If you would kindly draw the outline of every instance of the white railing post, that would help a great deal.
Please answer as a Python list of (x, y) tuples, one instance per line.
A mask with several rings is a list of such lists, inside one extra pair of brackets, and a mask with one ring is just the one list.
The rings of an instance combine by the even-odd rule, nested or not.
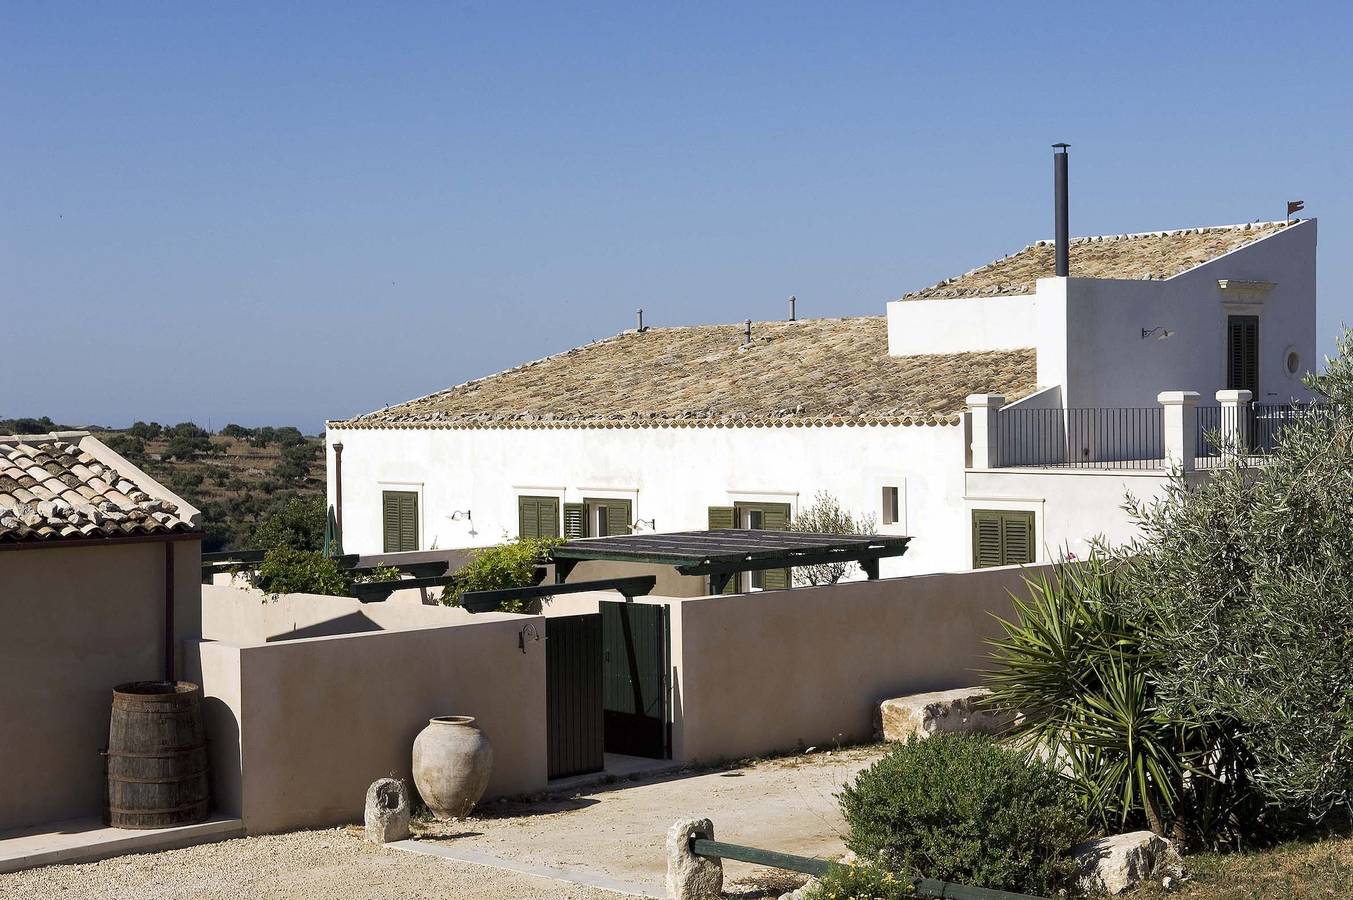
[(1245, 456), (1250, 446), (1250, 416), (1245, 413), (1253, 396), (1252, 392), (1247, 390), (1218, 390), (1215, 396), (1221, 408), (1220, 436), (1226, 448)]
[(1197, 449), (1197, 404), (1201, 395), (1194, 391), (1167, 391), (1159, 393), (1156, 400), (1164, 407), (1163, 438), (1166, 464), (1186, 472), (1195, 469)]
[(973, 394), (966, 398), (971, 417), (972, 453), (972, 468), (977, 469), (995, 468), (1001, 466), (1000, 453), (1000, 410), (1005, 404), (1005, 396), (994, 394)]

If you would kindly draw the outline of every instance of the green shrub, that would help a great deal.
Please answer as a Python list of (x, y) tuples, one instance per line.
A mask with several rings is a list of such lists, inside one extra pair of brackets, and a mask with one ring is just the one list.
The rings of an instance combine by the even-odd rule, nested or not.
[[(518, 539), (505, 544), (475, 550), (466, 565), (456, 573), (456, 581), (444, 588), (441, 603), (451, 606), (461, 606), (461, 596), (468, 592), (530, 586), (534, 584), (536, 567), (547, 561), (549, 548), (561, 543), (561, 539)], [(520, 600), (513, 599), (503, 603), (500, 608), (502, 612), (524, 612), (528, 604)]]
[(936, 735), (924, 740), (915, 739), (896, 748), (858, 776), (838, 797), (850, 831), (845, 844), (856, 853), (908, 878), (913, 875), (991, 888), (1049, 895), (1062, 885), (1070, 866), (1066, 851), (1087, 833), (1084, 813), (1071, 790), (1052, 769), (976, 735)]
[(822, 877), (819, 884), (805, 893), (805, 900), (909, 900), (916, 895), (911, 891), (912, 884), (910, 880), (878, 866), (863, 864), (835, 865)]
[(350, 573), (340, 568), (335, 561), (319, 552), (299, 550), (286, 547), (277, 547), (266, 552), (255, 577), (255, 586), (273, 596), (292, 593), (303, 593), (342, 596), (351, 596), (352, 580)]

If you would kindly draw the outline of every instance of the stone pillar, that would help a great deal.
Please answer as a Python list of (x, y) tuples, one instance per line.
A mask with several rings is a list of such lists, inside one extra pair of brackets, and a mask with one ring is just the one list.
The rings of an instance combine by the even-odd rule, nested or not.
[(410, 835), (410, 803), (407, 785), (399, 778), (381, 778), (372, 783), (367, 792), (365, 810), (365, 839), (380, 844), (408, 839)]
[(1249, 404), (1253, 397), (1252, 391), (1244, 390), (1218, 390), (1215, 395), (1221, 409), (1220, 436), (1227, 448), (1237, 450), (1244, 456), (1250, 447), (1250, 417), (1247, 413)]
[(1186, 472), (1194, 469), (1197, 450), (1197, 405), (1200, 395), (1193, 391), (1167, 391), (1158, 394), (1157, 400), (1164, 408), (1163, 440), (1166, 464)]
[(721, 860), (695, 856), (690, 850), (690, 840), (695, 837), (713, 840), (714, 832), (711, 819), (681, 819), (672, 825), (666, 836), (667, 869), (666, 886), (668, 900), (719, 900), (722, 896), (723, 872)]
[(995, 468), (1001, 466), (1000, 453), (1000, 411), (1005, 404), (1005, 396), (993, 394), (973, 394), (966, 398), (971, 424), (971, 450), (972, 460), (971, 467), (975, 469)]

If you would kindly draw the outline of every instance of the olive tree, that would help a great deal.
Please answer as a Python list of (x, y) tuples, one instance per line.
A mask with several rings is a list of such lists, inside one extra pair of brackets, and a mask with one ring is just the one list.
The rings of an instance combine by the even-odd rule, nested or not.
[[(877, 523), (872, 515), (855, 515), (843, 509), (838, 499), (828, 492), (819, 491), (811, 504), (803, 508), (790, 522), (788, 528), (794, 532), (845, 535), (872, 534)], [(801, 585), (822, 585), (835, 584), (859, 566), (855, 563), (842, 561), (795, 567), (793, 571), (795, 581)]]

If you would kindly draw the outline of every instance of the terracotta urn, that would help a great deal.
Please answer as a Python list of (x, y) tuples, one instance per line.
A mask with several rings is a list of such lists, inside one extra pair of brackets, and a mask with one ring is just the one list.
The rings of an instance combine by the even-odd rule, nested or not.
[(475, 724), (475, 718), (466, 716), (440, 716), (429, 719), (429, 724), (419, 733), (413, 745), (412, 772), (415, 784), (425, 804), (434, 815), (442, 819), (465, 818), (486, 791), (492, 767), (493, 753), (490, 741)]

